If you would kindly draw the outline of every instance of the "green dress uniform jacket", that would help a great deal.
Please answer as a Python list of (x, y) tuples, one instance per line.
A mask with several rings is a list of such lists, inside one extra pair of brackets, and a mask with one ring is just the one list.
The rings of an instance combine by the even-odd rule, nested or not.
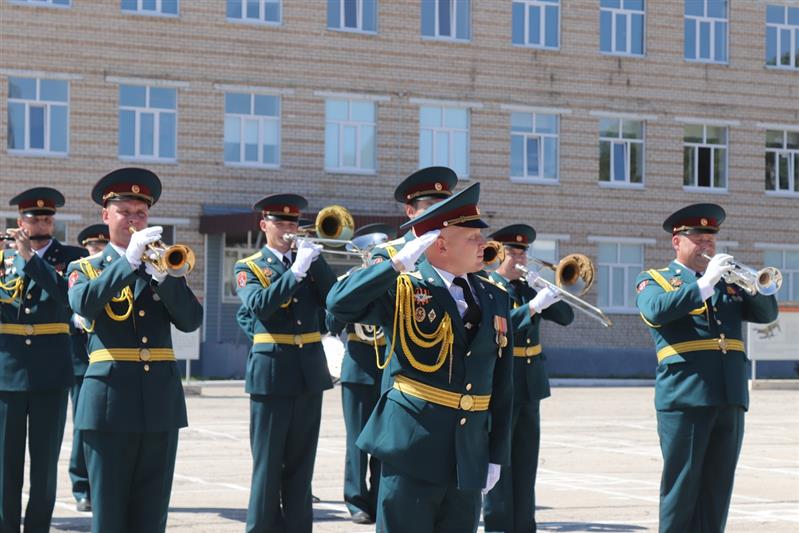
[(250, 441), (253, 458), (253, 469), (246, 527), (247, 532), (284, 531), (294, 533), (311, 533), (313, 519), (311, 485), (321, 418), (322, 391), (333, 387), (320, 337), (325, 328), (323, 307), (329, 289), (336, 277), (322, 256), (318, 256), (311, 264), (305, 278), (300, 281), (266, 245), (260, 252), (237, 262), (234, 269), (238, 295), (243, 304), (236, 316), (240, 326), (253, 341), (247, 362), (245, 382), (246, 392), (250, 394)]
[[(461, 490), (478, 490), (484, 488), (489, 463), (508, 464), (510, 459), (510, 430), (512, 395), (512, 339), (503, 348), (498, 343), (497, 321), (510, 324), (508, 294), (484, 278), (469, 274), (469, 281), (477, 296), (482, 313), (480, 324), (471, 342), (467, 341), (467, 333), (455, 302), (439, 275), (427, 261), (418, 263), (418, 271), (400, 276), (388, 260), (357, 271), (337, 282), (328, 295), (328, 310), (341, 321), (380, 324), (386, 333), (388, 346), (395, 340), (395, 352), (386, 369), (395, 381), (409, 380), (457, 395), (491, 396), (487, 410), (471, 410), (443, 406), (393, 388), (385, 390), (358, 441), (359, 447), (382, 461), (406, 476), (440, 486), (456, 486)], [(431, 335), (448, 320), (453, 341), (451, 354), (441, 363), (441, 343), (424, 349), (411, 338), (394, 338), (394, 319), (397, 306), (398, 277), (404, 278), (401, 284), (413, 292), (399, 304), (411, 306), (413, 317), (409, 317), (422, 334)], [(401, 345), (407, 341), (410, 355)]]
[(2, 476), (0, 480), (0, 531), (19, 531), (21, 517), (21, 501), (26, 441), (28, 436), (31, 466), (30, 494), (25, 516), (25, 532), (48, 531), (55, 501), (58, 457), (66, 418), (67, 391), (73, 382), (69, 323), (71, 314), (67, 300), (67, 282), (63, 275), (66, 265), (78, 256), (75, 247), (65, 246), (53, 238), (42, 258), (35, 254), (27, 262), (13, 250), (0, 251), (0, 424), (3, 428), (0, 437)]
[(637, 278), (637, 306), (653, 337), (658, 357), (655, 391), (659, 438), (664, 461), (660, 493), (660, 532), (720, 532), (724, 530), (732, 491), (735, 468), (741, 447), (744, 427), (744, 411), (749, 408), (747, 360), (742, 337), (742, 321), (765, 323), (775, 320), (779, 312), (775, 296), (748, 295), (739, 287), (720, 280), (709, 299), (703, 302), (695, 274), (675, 261), (664, 269), (644, 271)]
[(79, 396), (75, 424), (83, 435), (92, 496), (92, 528), (94, 532), (118, 531), (165, 531), (179, 429), (188, 425), (180, 372), (172, 351), (171, 324), (181, 331), (190, 332), (202, 325), (203, 309), (184, 278), (168, 277), (158, 284), (146, 273), (144, 264), (135, 270), (110, 244), (104, 251), (69, 264), (69, 300), (74, 312), (82, 317), (87, 327), (90, 361)]
[(494, 271), (490, 276), (493, 281), (507, 290), (512, 304), (511, 318), (513, 325), (514, 352), (514, 395), (512, 429), (511, 464), (502, 467), (500, 479), (492, 490), (487, 493), (483, 501), (485, 528), (487, 532), (523, 533), (536, 530), (535, 511), (535, 489), (540, 443), (540, 400), (550, 396), (549, 378), (546, 367), (546, 357), (541, 345), (540, 334), (541, 320), (548, 320), (566, 327), (574, 320), (574, 313), (570, 305), (565, 302), (556, 302), (542, 312), (531, 316), (528, 304), (538, 293), (522, 279), (511, 282)]

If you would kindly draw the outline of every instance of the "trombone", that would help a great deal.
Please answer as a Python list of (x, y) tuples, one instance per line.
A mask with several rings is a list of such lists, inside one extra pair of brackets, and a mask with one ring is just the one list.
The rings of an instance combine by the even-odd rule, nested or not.
[[(158, 271), (174, 277), (182, 277), (187, 275), (193, 270), (195, 262), (195, 254), (188, 246), (179, 244), (173, 245), (168, 245), (160, 241), (148, 244), (141, 261), (151, 264)], [(132, 235), (137, 231), (133, 226), (129, 226), (129, 230)]]
[[(577, 310), (598, 321), (605, 327), (611, 327), (613, 323), (610, 318), (606, 316), (602, 310), (579, 297), (587, 292), (593, 283), (595, 272), (593, 264), (588, 257), (582, 254), (572, 254), (563, 258), (556, 264), (533, 258), (531, 261), (542, 265), (555, 271), (556, 283), (551, 282), (540, 276), (534, 284), (547, 287), (560, 294), (563, 300)], [(495, 271), (504, 260), (505, 256), (504, 246), (497, 241), (488, 241), (484, 253), (484, 263), (487, 271)], [(527, 266), (516, 264), (515, 268), (526, 275), (530, 272)], [(570, 292), (564, 287), (573, 287), (581, 283), (577, 295)]]
[[(763, 295), (768, 296), (775, 294), (781, 289), (783, 275), (780, 270), (775, 267), (766, 267), (758, 271), (751, 267), (733, 260), (729, 261), (733, 268), (731, 271), (723, 275), (725, 283), (737, 285), (746, 291), (749, 295), (753, 296), (759, 293)], [(709, 261), (713, 258), (704, 252), (701, 256)]]

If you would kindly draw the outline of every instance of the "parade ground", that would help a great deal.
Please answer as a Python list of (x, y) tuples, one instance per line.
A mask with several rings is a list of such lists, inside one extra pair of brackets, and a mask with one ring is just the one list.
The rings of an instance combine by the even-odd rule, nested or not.
[[(553, 388), (553, 397), (542, 403), (542, 442), (537, 488), (537, 518), (540, 531), (565, 532), (648, 532), (657, 530), (658, 488), (661, 464), (653, 404), (653, 390), (650, 386), (612, 387), (570, 385)], [(181, 431), (167, 530), (171, 532), (244, 532), (251, 466), (248, 431), (248, 399), (240, 382), (226, 382), (202, 386), (202, 394), (187, 396), (190, 427)], [(799, 532), (799, 389), (753, 389), (741, 457), (739, 461), (727, 532)], [(339, 386), (324, 395), (323, 417), (312, 492), (323, 500), (314, 506), (316, 532), (373, 532), (375, 526), (359, 526), (351, 523), (342, 501), (345, 436)], [(58, 492), (52, 531), (90, 531), (90, 515), (76, 512), (67, 471), (73, 430), (69, 417), (59, 463)]]

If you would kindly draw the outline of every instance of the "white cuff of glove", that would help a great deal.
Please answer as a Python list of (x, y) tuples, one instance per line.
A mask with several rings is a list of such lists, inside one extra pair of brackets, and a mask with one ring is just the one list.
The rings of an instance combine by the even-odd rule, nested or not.
[(531, 315), (533, 314), (540, 313), (561, 299), (561, 294), (547, 287), (543, 287), (529, 303)]
[(714, 292), (715, 288), (715, 283), (703, 276), (697, 280), (697, 284), (700, 290), (700, 294), (703, 301), (711, 297)]
[(486, 485), (482, 492), (484, 494), (488, 493), (496, 484), (499, 481), (501, 472), (501, 466), (493, 463), (489, 463), (488, 467), (488, 471), (486, 481)]
[(395, 270), (402, 272), (411, 271), (415, 269), (416, 262), (430, 245), (437, 239), (440, 234), (440, 230), (432, 230), (415, 239), (408, 242), (403, 247), (392, 259)]
[(146, 273), (150, 275), (154, 281), (158, 284), (162, 283), (166, 278), (168, 274), (165, 272), (161, 272), (159, 271), (149, 263), (145, 264), (145, 269)]

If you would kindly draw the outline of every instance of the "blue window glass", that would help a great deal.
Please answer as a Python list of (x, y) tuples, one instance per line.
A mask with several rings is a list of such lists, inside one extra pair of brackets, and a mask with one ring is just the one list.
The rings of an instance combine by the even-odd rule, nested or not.
[(178, 0), (162, 0), (162, 12), (166, 14), (178, 14)]
[(44, 107), (36, 106), (29, 106), (29, 147), (32, 149), (44, 149), (45, 146), (44, 141), (45, 137), (44, 132)]
[(8, 107), (8, 149), (25, 149), (25, 131), (24, 127), (25, 123), (25, 106), (21, 103), (9, 102)]
[(121, 8), (122, 10), (131, 11), (135, 11), (138, 9), (137, 0), (121, 0)]
[(707, 16), (715, 18), (726, 18), (727, 14), (727, 0), (707, 0)]
[(154, 87), (150, 89), (150, 107), (164, 109), (176, 109), (176, 89)]
[(612, 12), (608, 11), (600, 11), (600, 50), (604, 52), (612, 52), (612, 38), (611, 34), (612, 28)]
[(342, 0), (344, 8), (344, 22), (343, 27), (348, 28), (358, 28), (357, 9), (357, 0)]
[(700, 39), (699, 46), (699, 58), (706, 59), (710, 58), (710, 22), (700, 22), (699, 25), (700, 34), (699, 39)]
[(273, 22), (277, 23), (280, 22), (281, 16), (281, 5), (279, 1), (275, 1), (267, 0), (264, 7), (265, 11), (265, 20), (269, 22)]
[(239, 93), (225, 93), (225, 112), (235, 114), (249, 114), (251, 111), (251, 95)]
[(327, 0), (327, 22), (328, 28), (336, 29), (341, 27), (340, 20), (340, 9), (339, 11), (340, 0)]
[(175, 121), (176, 117), (174, 113), (161, 113), (159, 119), (159, 157), (166, 158), (175, 158), (175, 149), (176, 127)]
[(523, 174), (524, 137), (520, 135), (511, 135), (511, 176), (523, 176)]
[(644, 42), (644, 15), (638, 14), (633, 14), (632, 17), (631, 29), (632, 33), (631, 39), (632, 53), (634, 54), (641, 55), (645, 52), (643, 48)]
[(727, 48), (726, 42), (727, 36), (727, 24), (723, 22), (717, 22), (715, 25), (715, 61), (724, 62), (727, 60), (727, 56), (726, 52)]
[(141, 113), (139, 117), (140, 122), (139, 143), (139, 151), (141, 155), (148, 156), (154, 156), (154, 114), (150, 113)]
[(146, 87), (142, 86), (138, 86), (120, 85), (120, 105), (125, 106), (146, 107)]
[(525, 38), (524, 32), (525, 18), (525, 5), (520, 2), (514, 2), (512, 5), (512, 43), (518, 45), (526, 44), (524, 40)]
[(147, 11), (156, 11), (156, 0), (142, 0), (142, 10)]
[(377, 0), (362, 0), (362, 6), (363, 12), (362, 17), (363, 31), (376, 31), (377, 26), (376, 22), (377, 14), (377, 6), (376, 4)]
[(613, 143), (613, 150), (614, 163), (613, 176), (613, 180), (622, 182), (626, 181), (625, 176), (625, 165), (626, 161), (625, 152), (625, 145), (622, 143)]
[(544, 177), (553, 179), (557, 179), (557, 164), (558, 160), (557, 147), (557, 139), (549, 137), (544, 139)]
[(470, 0), (456, 0), (457, 9), (456, 12), (457, 19), (456, 20), (456, 38), (466, 40), (470, 39)]
[(527, 176), (539, 176), (539, 137), (527, 137)]
[(279, 97), (268, 95), (255, 95), (254, 114), (264, 116), (278, 116)]
[(442, 1), (438, 0), (438, 25), (439, 35), (444, 36), (451, 36), (451, 15), (449, 2)]
[(36, 99), (36, 78), (21, 78), (9, 77), (9, 98), (30, 99)]
[(227, 0), (227, 17), (234, 19), (242, 19), (242, 5), (241, 0)]
[(41, 80), (40, 85), (40, 99), (45, 101), (58, 102), (68, 102), (68, 84), (66, 81), (58, 80)]
[(554, 48), (558, 47), (559, 41), (559, 24), (558, 20), (559, 16), (559, 7), (555, 6), (548, 6), (545, 8), (546, 24), (546, 39), (545, 46)]
[(623, 14), (616, 14), (616, 51), (627, 51), (627, 17)]
[(56, 152), (66, 152), (67, 148), (67, 107), (59, 105), (50, 107), (50, 150)]
[(766, 31), (766, 61), (767, 65), (777, 65), (777, 36), (778, 32), (776, 27), (771, 27), (767, 26)]
[(227, 162), (240, 162), (240, 138), (241, 118), (237, 117), (226, 117), (224, 125), (224, 160)]
[(121, 110), (119, 114), (119, 140), (119, 155), (124, 156), (135, 156), (135, 111)]
[(435, 0), (421, 1), (421, 29), (422, 35), (431, 37), (435, 35), (435, 10), (437, 4)]
[(246, 18), (258, 20), (260, 17), (260, 0), (246, 0)]
[(785, 9), (783, 6), (775, 5), (768, 5), (766, 9), (766, 19), (767, 23), (784, 24), (785, 22)]
[(531, 6), (529, 10), (528, 32), (529, 36), (528, 42), (531, 44), (542, 44), (541, 31), (541, 8), (537, 6)]
[(684, 4), (685, 11), (684, 15), (691, 16), (704, 16), (704, 0), (685, 0), (685, 6)]

